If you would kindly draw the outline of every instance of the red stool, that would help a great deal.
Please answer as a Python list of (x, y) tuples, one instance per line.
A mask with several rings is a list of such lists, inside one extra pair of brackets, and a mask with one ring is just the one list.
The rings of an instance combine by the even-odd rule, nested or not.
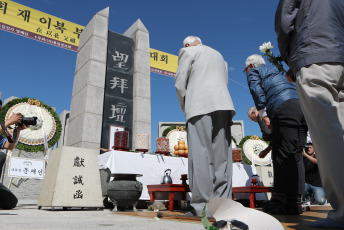
[(155, 199), (155, 193), (158, 192), (168, 192), (169, 194), (169, 211), (173, 211), (174, 209), (174, 193), (177, 192), (182, 192), (182, 199), (185, 200), (186, 200), (186, 193), (189, 192), (190, 192), (189, 186), (186, 184), (159, 184), (157, 185), (147, 185), (148, 191), (150, 194), (150, 201), (154, 201)]
[(233, 187), (232, 190), (232, 198), (234, 201), (234, 194), (237, 193), (249, 193), (250, 204), (250, 208), (255, 208), (255, 193), (262, 193), (269, 192), (273, 192), (273, 187), (257, 186), (245, 186), (243, 187)]

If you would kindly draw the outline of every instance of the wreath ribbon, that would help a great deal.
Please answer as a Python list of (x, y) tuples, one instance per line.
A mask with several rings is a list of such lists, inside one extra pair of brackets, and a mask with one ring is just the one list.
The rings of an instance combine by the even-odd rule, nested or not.
[(35, 105), (39, 107), (41, 103), (39, 100), (30, 99), (29, 98), (27, 103), (31, 105)]
[(48, 164), (47, 152), (48, 150), (48, 143), (46, 131), (44, 123), (44, 121), (41, 109), (39, 106), (36, 106), (37, 113), (38, 113), (42, 121), (42, 129), (44, 140), (44, 153), (43, 151), (44, 157), (45, 159)]

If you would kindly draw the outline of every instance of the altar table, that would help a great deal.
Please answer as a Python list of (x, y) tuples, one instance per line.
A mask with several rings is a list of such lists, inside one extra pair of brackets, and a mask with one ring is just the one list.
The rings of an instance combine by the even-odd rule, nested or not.
[[(162, 178), (166, 169), (171, 169), (171, 177), (173, 181), (173, 184), (180, 184), (183, 182), (180, 180), (181, 174), (188, 174), (188, 158), (164, 156), (157, 154), (142, 154), (138, 153), (112, 150), (114, 151), (107, 152), (98, 156), (99, 164), (99, 169), (109, 169), (112, 174), (117, 173), (123, 173), (142, 174), (142, 177), (137, 177), (137, 180), (143, 184), (143, 190), (140, 199), (143, 200), (149, 200), (150, 198), (147, 187), (149, 185), (160, 184)], [(233, 168), (232, 187), (250, 186), (252, 175), (257, 174), (256, 168), (254, 166), (240, 163), (233, 163)], [(249, 193), (244, 194), (236, 194), (234, 198), (241, 198), (248, 199), (249, 197)], [(266, 200), (266, 195), (263, 193), (258, 193), (256, 197), (257, 200)]]
[(154, 184), (160, 184), (163, 176), (166, 169), (171, 169), (171, 176), (173, 183), (177, 184), (181, 184), (182, 182), (180, 179), (182, 174), (188, 174), (188, 158), (174, 157), (164, 156), (156, 154), (142, 154), (133, 152), (115, 151), (114, 150), (100, 155), (98, 157), (100, 169), (104, 169), (109, 168), (112, 174), (117, 173), (123, 173), (142, 174), (142, 177), (137, 177), (137, 180), (143, 184), (143, 189), (142, 194), (140, 198), (142, 200), (149, 200), (150, 198), (147, 187), (147, 185)]

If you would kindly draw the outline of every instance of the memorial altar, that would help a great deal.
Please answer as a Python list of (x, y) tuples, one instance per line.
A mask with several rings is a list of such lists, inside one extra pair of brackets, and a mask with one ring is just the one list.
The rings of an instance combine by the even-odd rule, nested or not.
[[(181, 174), (188, 174), (188, 159), (183, 157), (177, 157), (165, 156), (158, 154), (145, 154), (134, 152), (119, 151), (113, 150), (98, 156), (99, 164), (99, 169), (109, 169), (112, 174), (117, 173), (123, 173), (142, 174), (143, 176), (136, 179), (143, 184), (143, 191), (140, 200), (149, 200), (150, 198), (147, 187), (147, 185), (160, 184), (163, 176), (166, 169), (171, 169), (171, 177), (174, 184), (181, 184)], [(251, 176), (257, 174), (256, 166), (239, 163), (233, 163), (233, 168), (232, 187), (250, 186), (251, 182)], [(255, 195), (257, 200), (265, 200), (266, 196), (264, 193), (260, 193)], [(236, 194), (235, 198), (249, 199), (249, 194)]]

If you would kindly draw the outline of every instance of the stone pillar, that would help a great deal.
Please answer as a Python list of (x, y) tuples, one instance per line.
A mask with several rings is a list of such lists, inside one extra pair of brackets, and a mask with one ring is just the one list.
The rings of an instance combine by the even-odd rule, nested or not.
[(236, 141), (238, 145), (239, 144), (241, 140), (242, 140), (245, 135), (244, 130), (244, 124), (243, 120), (234, 120), (232, 125), (231, 128), (231, 134)]
[(85, 148), (98, 149), (100, 147), (102, 123), (105, 80), (106, 67), (107, 51), (108, 23), (109, 13), (109, 8), (108, 7), (97, 13), (88, 24), (80, 36), (80, 40), (75, 73), (72, 97), (69, 122), (68, 127), (68, 137), (66, 145)]
[(70, 115), (70, 111), (68, 111), (64, 110), (60, 115), (59, 117), (61, 122), (62, 129), (60, 138), (59, 138), (57, 146), (60, 147), (65, 146), (67, 141), (68, 135), (67, 137), (68, 129), (68, 124)]
[(151, 95), (150, 72), (150, 54), (149, 33), (139, 18), (123, 35), (130, 37), (135, 41), (134, 60), (133, 89), (133, 135), (132, 139), (133, 149), (137, 148), (136, 147), (136, 134), (149, 134), (149, 149), (151, 149)]

